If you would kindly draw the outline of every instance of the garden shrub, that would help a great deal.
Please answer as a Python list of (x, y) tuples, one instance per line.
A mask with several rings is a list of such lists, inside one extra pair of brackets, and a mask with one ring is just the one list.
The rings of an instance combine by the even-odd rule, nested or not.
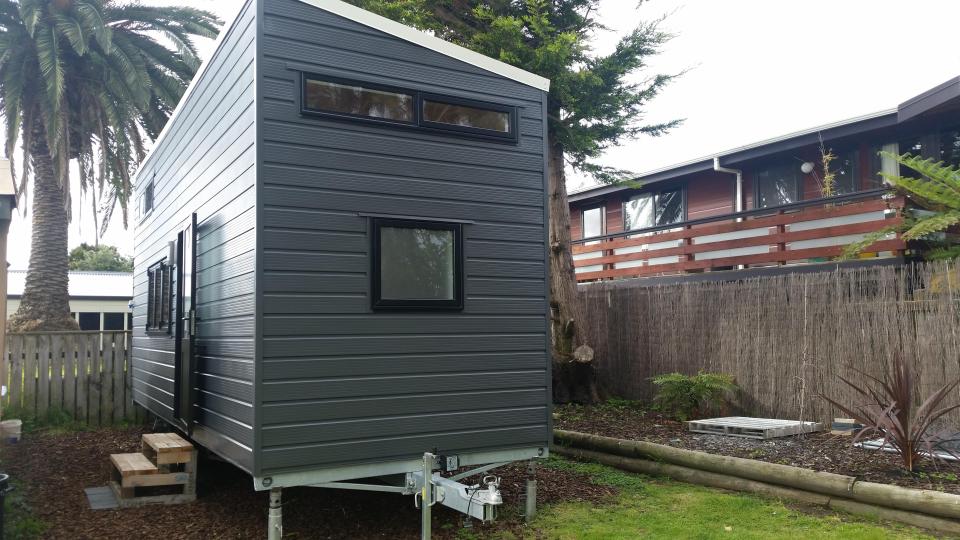
[(713, 415), (727, 409), (734, 398), (739, 389), (731, 375), (716, 373), (706, 373), (701, 370), (697, 375), (690, 376), (679, 373), (672, 373), (660, 375), (651, 379), (658, 388), (653, 403), (655, 409), (682, 421)]

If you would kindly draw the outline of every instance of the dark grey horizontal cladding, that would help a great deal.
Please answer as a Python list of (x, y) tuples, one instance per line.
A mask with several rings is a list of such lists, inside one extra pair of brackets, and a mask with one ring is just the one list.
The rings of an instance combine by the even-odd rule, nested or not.
[(254, 459), (251, 447), (245, 446), (238, 442), (212, 430), (202, 425), (198, 424), (194, 426), (194, 430), (191, 437), (201, 445), (217, 454), (247, 472), (253, 474), (254, 470)]
[[(524, 279), (526, 280), (507, 278), (500, 279), (478, 278), (473, 277), (467, 280), (467, 294), (506, 297), (544, 297), (545, 293), (543, 279)], [(543, 324), (543, 318), (538, 321)], [(489, 323), (485, 323), (484, 328), (486, 328)]]
[(197, 368), (199, 372), (247, 381), (253, 381), (253, 361), (248, 359), (227, 358), (207, 356), (200, 355), (196, 358)]
[[(425, 160), (410, 159), (403, 156), (385, 155), (373, 152), (354, 151), (280, 144), (264, 142), (264, 164), (282, 164), (301, 167), (314, 167), (319, 165), (328, 170), (350, 170), (360, 173), (368, 173), (389, 176), (400, 172), (406, 177), (441, 180), (452, 180), (480, 184), (485, 183), (501, 185), (507, 178), (514, 187), (530, 189), (542, 188), (542, 169), (530, 171), (499, 168), (490, 163), (486, 166), (474, 166), (445, 161), (441, 159)], [(278, 180), (267, 177), (265, 181)], [(432, 156), (439, 159), (443, 156)]]
[(499, 407), (528, 407), (544, 405), (547, 401), (546, 388), (541, 388), (484, 391), (440, 392), (415, 395), (408, 395), (288, 402), (279, 402), (264, 404), (261, 409), (263, 426), (280, 423), (309, 422), (344, 419), (356, 419), (382, 416), (386, 410), (395, 415), (412, 414), (425, 414), (437, 411), (462, 410), (464, 403), (495, 403)]
[(196, 325), (198, 335), (210, 337), (240, 337), (253, 335), (254, 329), (254, 321), (252, 315), (238, 317), (213, 319), (211, 320), (199, 320)]
[(173, 394), (174, 390), (174, 383), (172, 378), (163, 377), (154, 373), (134, 367), (133, 377), (137, 380), (141, 381), (168, 394)]
[[(172, 418), (172, 409), (173, 397), (172, 393), (156, 387), (138, 377), (133, 376), (133, 388), (136, 393), (148, 397), (149, 401), (140, 403), (146, 406), (153, 412), (163, 417), (168, 420)], [(153, 405), (160, 405), (159, 409), (154, 409)]]
[[(245, 253), (252, 252), (255, 248), (256, 231), (251, 229), (226, 242), (221, 243), (196, 257), (196, 267), (199, 272)], [(198, 241), (198, 250), (202, 248), (202, 243)]]
[(412, 394), (442, 391), (446, 392), (485, 389), (535, 388), (544, 386), (544, 370), (529, 370), (513, 372), (473, 372), (404, 376), (362, 377), (287, 381), (281, 382), (265, 381), (261, 388), (263, 402), (269, 402), (325, 398), (363, 397)]
[(284, 185), (333, 190), (369, 192), (410, 197), (436, 197), (438, 190), (442, 190), (445, 197), (458, 200), (487, 202), (492, 204), (501, 203), (534, 206), (542, 206), (542, 191), (533, 189), (518, 189), (515, 182), (511, 182), (510, 173), (502, 176), (488, 174), (487, 178), (491, 180), (480, 183), (467, 183), (457, 180), (442, 180), (417, 178), (406, 176), (403, 171), (396, 171), (391, 175), (384, 175), (318, 168), (296, 167), (265, 164), (263, 170), (265, 181), (271, 184), (270, 178), (283, 179), (278, 182)]
[(504, 427), (530, 425), (543, 421), (546, 415), (545, 407), (541, 406), (517, 409), (471, 410), (402, 416), (395, 415), (379, 418), (372, 418), (311, 423), (310, 424), (298, 423), (279, 426), (264, 426), (262, 433), (262, 443), (264, 447), (363, 439), (374, 437), (395, 437), (423, 431), (424, 426), (429, 426), (429, 431), (442, 431), (480, 429), (492, 426)]
[(365, 253), (369, 244), (369, 240), (365, 234), (355, 233), (333, 232), (301, 229), (280, 229), (267, 227), (263, 231), (263, 245), (273, 249), (297, 249), (307, 251), (327, 251)]
[(206, 268), (198, 272), (196, 278), (197, 281), (196, 286), (201, 289), (205, 287), (232, 279), (236, 280), (241, 277), (254, 271), (255, 267), (255, 254), (252, 252), (247, 252), (215, 265)]
[(370, 311), (370, 300), (364, 295), (336, 293), (327, 294), (305, 293), (281, 293), (263, 292), (262, 297), (263, 313), (310, 314), (353, 313), (365, 313)]
[[(251, 224), (255, 225), (256, 214), (255, 205), (255, 187), (251, 185), (220, 208), (213, 214), (203, 220), (202, 226), (198, 227), (197, 235), (199, 239), (205, 239), (212, 234), (220, 234), (223, 241), (233, 236), (222, 233), (224, 227), (229, 226), (236, 227), (236, 221), (240, 219), (249, 219)], [(247, 174), (254, 174), (252, 170)], [(241, 232), (247, 228), (241, 228)]]
[[(243, 234), (253, 230), (255, 226), (255, 208), (249, 207), (243, 211), (238, 208), (231, 208), (229, 204), (224, 210), (205, 220), (202, 227), (198, 227), (197, 256), (202, 256), (214, 249), (236, 240)], [(211, 219), (216, 221), (229, 220), (223, 224), (212, 224)], [(231, 215), (231, 211), (240, 213)]]
[[(416, 44), (404, 41), (371, 28), (295, 2), (278, 2), (265, 5), (264, 33), (272, 35), (283, 36), (323, 36), (324, 41), (343, 49), (367, 56), (387, 58), (407, 65), (414, 64), (428, 66), (456, 76), (454, 87), (459, 88), (464, 86), (462, 75), (473, 76), (496, 80), (500, 77), (467, 63), (436, 53), (424, 54), (424, 49)], [(507, 91), (530, 100), (539, 100), (538, 90), (506, 87)]]
[(415, 459), (423, 456), (424, 449), (435, 449), (441, 454), (453, 454), (466, 451), (480, 451), (488, 449), (544, 447), (549, 439), (546, 422), (541, 421), (535, 425), (481, 430), (438, 433), (418, 433), (400, 437), (297, 446), (287, 448), (279, 447), (263, 449), (261, 466), (264, 474), (274, 473), (301, 468), (310, 468), (324, 464), (332, 465), (368, 461), (380, 462), (395, 459)]
[(145, 348), (141, 346), (136, 349), (135, 360), (140, 360), (168, 366), (172, 369), (174, 360), (173, 359), (173, 352), (171, 351), (158, 350)]
[(518, 153), (511, 145), (489, 143), (484, 147), (466, 147), (452, 143), (458, 138), (443, 136), (444, 142), (434, 142), (408, 137), (398, 137), (397, 131), (381, 127), (379, 131), (362, 132), (337, 128), (339, 123), (329, 120), (318, 119), (315, 124), (301, 125), (290, 122), (279, 124), (267, 121), (261, 128), (266, 144), (280, 144), (298, 146), (307, 149), (316, 147), (326, 149), (343, 150), (363, 154), (376, 154), (434, 161), (440, 160), (485, 167), (535, 171), (544, 169), (541, 155)]
[(291, 271), (319, 269), (324, 270), (335, 270), (341, 272), (365, 272), (369, 267), (369, 260), (364, 253), (299, 252), (292, 250), (276, 250), (267, 247), (262, 255), (263, 267), (267, 269), (281, 271)]
[(251, 403), (241, 401), (236, 399), (223, 396), (204, 390), (197, 393), (197, 406), (201, 408), (207, 409), (229, 417), (249, 426), (253, 425), (253, 408)]
[(311, 271), (295, 272), (284, 272), (264, 271), (262, 283), (262, 290), (266, 292), (297, 292), (306, 290), (316, 293), (358, 293), (365, 294), (369, 286), (369, 278), (367, 274), (359, 272), (354, 273)]
[(245, 402), (253, 402), (253, 385), (248, 381), (212, 375), (207, 373), (200, 373), (198, 376), (198, 385), (201, 389)]
[[(252, 271), (235, 277), (226, 278), (221, 281), (217, 282), (198, 288), (197, 293), (198, 310), (203, 310), (208, 302), (225, 299), (248, 295), (254, 293), (255, 277)], [(209, 318), (221, 316), (214, 311), (209, 316), (204, 318)]]
[(216, 301), (204, 302), (196, 308), (197, 321), (201, 321), (209, 319), (247, 315), (253, 312), (254, 306), (254, 293), (232, 297)]
[(468, 256), (465, 266), (466, 274), (471, 277), (510, 278), (523, 278), (546, 279), (546, 264), (542, 261), (517, 261), (506, 259), (480, 259)]
[(455, 350), (465, 353), (504, 350), (539, 350), (543, 348), (543, 333), (529, 334), (437, 334), (421, 333), (408, 335), (316, 336), (265, 337), (262, 342), (263, 357), (329, 356), (333, 355), (376, 354), (386, 350), (396, 353), (428, 353)]
[(481, 296), (474, 296), (468, 295), (466, 302), (472, 313), (518, 315), (536, 315), (546, 313), (546, 301), (545, 297), (535, 298), (503, 297)]
[(243, 338), (219, 338), (203, 336), (201, 335), (196, 338), (197, 345), (200, 349), (199, 354), (210, 356), (216, 356), (240, 358), (253, 358), (253, 337)]
[(212, 410), (199, 407), (195, 407), (195, 418), (197, 422), (216, 432), (226, 436), (248, 447), (252, 447), (254, 438), (252, 426), (240, 423), (235, 419)]
[(496, 258), (508, 259), (515, 261), (543, 261), (546, 253), (543, 241), (527, 243), (516, 241), (500, 241), (474, 240), (469, 238), (469, 232), (470, 226), (468, 226), (465, 235), (467, 239), (465, 252), (470, 254), (470, 257), (483, 259)]
[[(540, 225), (499, 224), (479, 222), (471, 224), (469, 228), (469, 235), (472, 239), (481, 240), (489, 240), (512, 241), (536, 243), (542, 243), (544, 240), (544, 228)], [(543, 195), (542, 191), (539, 194), (542, 200)]]
[[(153, 351), (139, 350), (136, 357), (132, 358), (132, 365), (135, 370), (149, 373), (172, 380), (174, 376), (173, 356), (166, 353), (157, 353)], [(152, 359), (149, 357), (163, 357), (160, 359)]]
[(269, 359), (263, 361), (263, 377), (265, 381), (276, 381), (300, 379), (317, 379), (327, 377), (357, 377), (451, 373), (481, 369), (486, 372), (543, 369), (546, 353), (542, 351), (511, 351), (506, 350), (486, 353), (456, 353), (408, 354), (404, 355), (390, 354), (355, 356), (340, 356), (317, 358)]
[(350, 232), (365, 233), (367, 220), (358, 215), (356, 211), (343, 211), (339, 212), (289, 207), (272, 207), (268, 206), (261, 208), (258, 218), (260, 224), (264, 227), (286, 228), (290, 229), (297, 228), (309, 230), (321, 230), (331, 232)]
[[(174, 351), (175, 344), (173, 338), (168, 336), (154, 337), (139, 335), (134, 334), (132, 346), (136, 349), (142, 348), (168, 352), (172, 354)], [(140, 333), (142, 334), (142, 328)]]
[(543, 222), (543, 208), (518, 205), (492, 204), (459, 201), (441, 197), (431, 198), (411, 198), (370, 193), (344, 192), (296, 187), (281, 186), (266, 184), (262, 188), (263, 203), (271, 205), (346, 211), (361, 211), (373, 213), (398, 214), (438, 218), (461, 219), (468, 216), (489, 221), (538, 224)]
[[(262, 322), (264, 335), (271, 336), (282, 336), (311, 335), (315, 336), (334, 335), (352, 336), (402, 334), (447, 333), (454, 334), (476, 332), (481, 328), (483, 332), (504, 333), (522, 333), (543, 332), (545, 328), (545, 317), (476, 316), (464, 313), (434, 314), (402, 313), (372, 313), (363, 315), (298, 316), (271, 314), (265, 314)], [(543, 282), (539, 281), (539, 288), (539, 293), (543, 293)]]

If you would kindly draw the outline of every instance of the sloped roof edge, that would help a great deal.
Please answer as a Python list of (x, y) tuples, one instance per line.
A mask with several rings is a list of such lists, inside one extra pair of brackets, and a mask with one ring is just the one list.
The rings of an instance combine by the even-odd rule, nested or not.
[(543, 91), (549, 91), (550, 81), (540, 76), (446, 41), (426, 33), (339, 0), (298, 0), (301, 2), (386, 33), (442, 54)]

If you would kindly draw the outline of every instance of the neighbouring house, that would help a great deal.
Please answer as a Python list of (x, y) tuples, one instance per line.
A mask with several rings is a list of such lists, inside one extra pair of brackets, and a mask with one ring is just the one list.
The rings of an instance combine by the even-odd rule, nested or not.
[[(551, 400), (547, 294), (545, 141), (548, 80), (336, 0), (247, 0), (194, 80), (136, 175), (134, 322), (132, 358), (134, 400), (206, 448), (250, 473), (256, 490), (311, 485), (400, 474), (401, 484), (387, 489), (410, 494), (432, 489), (431, 471), (545, 457), (550, 443)], [(493, 507), (484, 497), (449, 485), (444, 505), (461, 502), (460, 510), (480, 518)]]
[[(85, 271), (70, 271), (68, 288), (71, 314), (77, 321), (81, 330), (95, 331), (100, 330), (130, 330), (132, 326), (132, 314), (130, 303), (133, 296), (133, 274), (128, 272)], [(24, 289), (27, 271), (23, 270), (9, 270), (8, 277), (7, 313), (15, 313), (19, 305)]]
[[(578, 282), (635, 277), (675, 276), (650, 282), (674, 281), (679, 274), (686, 279), (723, 279), (730, 274), (703, 275), (718, 270), (747, 270), (744, 275), (799, 270), (795, 265), (821, 264), (838, 256), (846, 246), (894, 223), (904, 211), (904, 199), (888, 195), (879, 172), (898, 173), (896, 161), (879, 155), (880, 151), (917, 154), (960, 166), (960, 76), (905, 101), (893, 109), (781, 136), (644, 174), (636, 179), (640, 187), (605, 185), (572, 193), (569, 197), (574, 256)], [(889, 235), (849, 264), (897, 264), (922, 249)], [(836, 155), (829, 168), (836, 175), (834, 196), (825, 198), (821, 190), (823, 175), (821, 147)]]

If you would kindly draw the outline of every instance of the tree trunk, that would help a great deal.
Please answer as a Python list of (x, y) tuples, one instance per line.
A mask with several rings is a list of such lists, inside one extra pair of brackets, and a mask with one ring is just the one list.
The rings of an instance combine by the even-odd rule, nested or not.
[(563, 147), (551, 136), (548, 148), (550, 266), (550, 300), (552, 328), (552, 365), (553, 398), (556, 403), (576, 402), (581, 403), (595, 403), (601, 399), (593, 364), (593, 353), (587, 344), (583, 308), (577, 296), (577, 288), (571, 249), (570, 215), (565, 182)]
[(60, 183), (56, 177), (43, 129), (38, 127), (33, 134), (30, 152), (33, 170), (32, 229), (30, 261), (24, 291), (18, 310), (8, 321), (8, 330), (16, 332), (63, 330), (78, 330), (77, 322), (70, 316), (68, 284), (68, 218), (64, 195)]

